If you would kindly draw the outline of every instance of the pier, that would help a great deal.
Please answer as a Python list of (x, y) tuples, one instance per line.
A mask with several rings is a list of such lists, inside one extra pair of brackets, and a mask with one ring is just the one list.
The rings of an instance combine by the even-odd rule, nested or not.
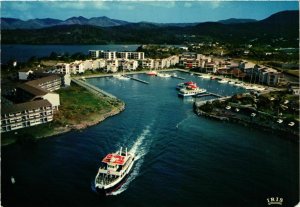
[(145, 84), (149, 84), (149, 82), (136, 78), (135, 78), (131, 76), (123, 75), (123, 76), (131, 79)]
[(113, 96), (113, 95), (102, 90), (82, 80), (77, 79), (73, 78), (72, 77), (72, 82), (76, 83), (76, 84), (85, 88), (89, 91), (96, 95), (102, 95), (107, 96), (114, 99), (117, 99), (117, 97)]
[(207, 102), (211, 102), (216, 100), (223, 101), (224, 101), (232, 97), (230, 96), (224, 96), (222, 97), (221, 95), (221, 97), (210, 99), (209, 100), (197, 101), (193, 102), (195, 103), (195, 106), (199, 107), (207, 103)]

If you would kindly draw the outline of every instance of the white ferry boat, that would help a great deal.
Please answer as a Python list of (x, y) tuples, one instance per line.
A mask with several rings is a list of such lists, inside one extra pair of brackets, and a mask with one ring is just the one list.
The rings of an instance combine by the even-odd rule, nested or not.
[(190, 85), (185, 88), (180, 90), (178, 94), (180, 96), (186, 97), (187, 96), (193, 96), (203, 93), (207, 92), (206, 91), (206, 89), (203, 89), (196, 86), (196, 84), (192, 85)]
[(122, 152), (122, 146), (120, 150), (115, 153), (108, 154), (102, 161), (102, 165), (99, 169), (97, 174), (95, 178), (95, 187), (97, 191), (103, 195), (107, 195), (118, 189), (124, 184), (127, 177), (131, 171), (132, 169), (134, 164), (135, 158), (134, 154), (127, 152), (127, 147), (124, 152), (123, 150)]
[(196, 84), (194, 82), (190, 81), (189, 82), (181, 83), (179, 83), (176, 87), (177, 90), (184, 89), (188, 86)]

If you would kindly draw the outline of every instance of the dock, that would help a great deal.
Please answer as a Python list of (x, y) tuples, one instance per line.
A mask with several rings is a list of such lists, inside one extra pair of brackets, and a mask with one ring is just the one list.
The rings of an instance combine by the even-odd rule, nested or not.
[(123, 75), (123, 76), (131, 79), (145, 84), (149, 84), (149, 82), (136, 78), (135, 78), (131, 76)]
[(99, 88), (96, 87), (90, 84), (85, 81), (74, 78), (73, 78), (70, 80), (80, 86), (81, 86), (85, 88), (92, 93), (99, 96), (103, 95), (109, 97), (113, 99), (117, 99), (118, 98), (109, 93), (104, 91)]
[(208, 92), (204, 92), (206, 93), (202, 93), (195, 96), (200, 98), (201, 97), (210, 96), (214, 96), (219, 98), (223, 98), (224, 96), (214, 93)]

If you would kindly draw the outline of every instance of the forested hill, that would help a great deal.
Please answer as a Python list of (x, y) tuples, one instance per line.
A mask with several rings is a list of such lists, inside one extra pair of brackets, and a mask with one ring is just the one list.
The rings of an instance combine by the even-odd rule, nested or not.
[(187, 26), (172, 24), (161, 25), (144, 22), (138, 23), (128, 23), (117, 26), (109, 27), (101, 27), (89, 25), (76, 24), (68, 25), (62, 25), (38, 29), (26, 29), (2, 30), (2, 43), (5, 44), (102, 44), (123, 43), (128, 44), (132, 43), (137, 44), (147, 44), (151, 43), (162, 44), (182, 44), (185, 42), (195, 42), (210, 39), (229, 42), (240, 43), (245, 43), (254, 39), (258, 39), (264, 43), (273, 43), (274, 39), (281, 38), (286, 39), (285, 43), (290, 46), (294, 46), (298, 47), (299, 27), (299, 11), (284, 11), (272, 15), (264, 20), (241, 23), (236, 23), (232, 24), (216, 22), (210, 22), (195, 24), (187, 24)]

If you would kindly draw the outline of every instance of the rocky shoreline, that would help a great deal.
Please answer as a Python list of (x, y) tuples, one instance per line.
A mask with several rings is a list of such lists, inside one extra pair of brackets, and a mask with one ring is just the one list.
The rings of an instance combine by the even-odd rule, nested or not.
[[(71, 131), (76, 131), (83, 130), (87, 128), (98, 124), (110, 117), (114, 116), (120, 113), (125, 110), (125, 103), (121, 101), (120, 100), (120, 105), (115, 107), (110, 111), (106, 113), (102, 114), (98, 114), (96, 113), (92, 115), (96, 118), (92, 121), (86, 121), (86, 120), (79, 122), (81, 123), (69, 125), (56, 127), (53, 128), (50, 133), (45, 134), (41, 136), (32, 137), (32, 138), (26, 141), (26, 142), (30, 142), (34, 141), (38, 139), (47, 138), (62, 134), (67, 133)], [(1, 142), (1, 146), (6, 146), (14, 143), (19, 141), (15, 139), (11, 139), (5, 142), (6, 143)]]
[(219, 114), (217, 115), (205, 112), (200, 109), (195, 105), (194, 106), (194, 111), (198, 116), (202, 116), (213, 119), (221, 121), (226, 121), (239, 124), (253, 128), (258, 128), (262, 130), (272, 132), (276, 134), (280, 135), (281, 138), (287, 139), (292, 141), (299, 142), (299, 134), (297, 131), (280, 128), (262, 123), (255, 122), (250, 120), (241, 119), (233, 116), (229, 114)]
[(66, 125), (68, 126), (54, 128), (54, 132), (49, 135), (48, 135), (41, 137), (36, 137), (39, 138), (44, 138), (57, 135), (64, 133), (66, 133), (73, 130), (82, 130), (87, 128), (98, 124), (110, 117), (114, 116), (120, 113), (125, 110), (125, 103), (121, 101), (121, 105), (106, 113), (97, 116), (96, 120), (92, 121), (82, 121), (81, 123), (70, 125)]

